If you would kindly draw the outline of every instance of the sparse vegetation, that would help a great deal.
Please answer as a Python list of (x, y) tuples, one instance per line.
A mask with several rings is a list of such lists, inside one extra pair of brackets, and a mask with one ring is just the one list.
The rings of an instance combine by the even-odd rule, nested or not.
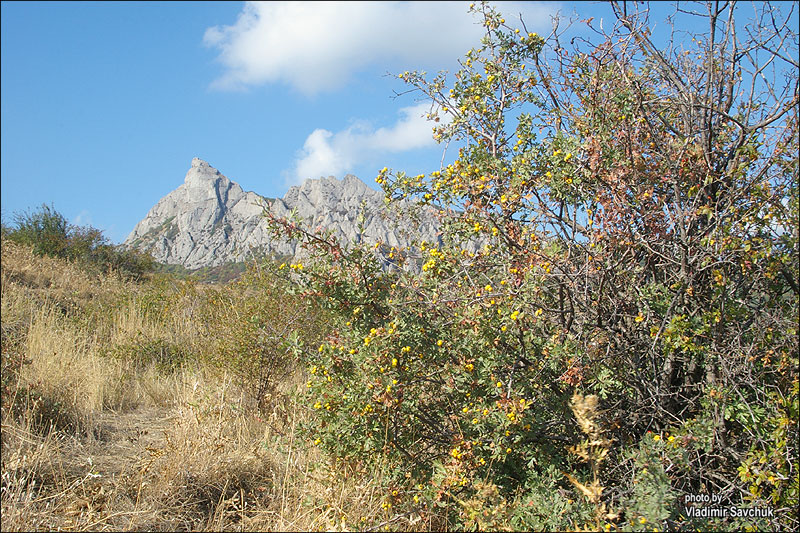
[(213, 267), (209, 266), (203, 267), (196, 269), (187, 269), (181, 265), (171, 264), (156, 263), (154, 271), (158, 273), (166, 273), (179, 279), (190, 280), (202, 283), (226, 283), (237, 280), (247, 271), (248, 263), (242, 262), (228, 262)]
[(138, 283), (115, 274), (92, 274), (67, 259), (35, 254), (32, 246), (2, 239), (2, 530), (235, 530), (320, 530), (374, 522), (380, 496), (373, 479), (328, 464), (316, 448), (297, 437), (296, 427), (309, 413), (291, 399), (294, 391), (305, 386), (304, 370), (297, 367), (283, 329), (295, 331), (295, 341), (318, 338), (324, 331), (318, 314), (255, 269), (230, 286), (208, 285), (161, 275)]
[(70, 224), (63, 215), (50, 206), (44, 204), (36, 210), (14, 214), (14, 224), (11, 228), (3, 224), (3, 237), (15, 242), (30, 245), (35, 254), (67, 259), (80, 263), (84, 269), (97, 273), (112, 270), (123, 276), (136, 279), (153, 270), (155, 262), (151, 256), (132, 249), (110, 244), (101, 231), (90, 226), (78, 226)]

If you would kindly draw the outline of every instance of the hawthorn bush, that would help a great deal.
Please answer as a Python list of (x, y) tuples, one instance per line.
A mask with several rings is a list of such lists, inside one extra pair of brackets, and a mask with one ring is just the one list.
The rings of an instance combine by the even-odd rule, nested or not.
[[(424, 520), (433, 527), (538, 529), (787, 528), (797, 527), (798, 483), (798, 133), (797, 32), (791, 25), (794, 7), (756, 4), (750, 21), (740, 22), (736, 6), (710, 4), (675, 16), (702, 17), (707, 31), (665, 44), (652, 34), (647, 13), (612, 3), (617, 23), (608, 34), (588, 23), (599, 43), (575, 39), (567, 46), (558, 25), (548, 37), (515, 28), (487, 3), (471, 7), (486, 27), (480, 47), (468, 51), (453, 79), (408, 71), (399, 76), (431, 102), (434, 139), (459, 147), (455, 160), (430, 174), (414, 176), (384, 169), (377, 176), (389, 206), (408, 206), (440, 217), (441, 241), (418, 241), (405, 250), (340, 241), (327, 233), (305, 229), (301, 221), (272, 218), (274, 231), (298, 240), (309, 250), (309, 259), (279, 268), (307, 296), (316, 298), (336, 314), (334, 333), (304, 356), (309, 366), (306, 402), (317, 415), (306, 429), (310, 441), (350, 468), (379, 468), (391, 478), (384, 504), (387, 526)], [(713, 494), (725, 506), (772, 508), (773, 518), (691, 518), (682, 499), (688, 494)]]

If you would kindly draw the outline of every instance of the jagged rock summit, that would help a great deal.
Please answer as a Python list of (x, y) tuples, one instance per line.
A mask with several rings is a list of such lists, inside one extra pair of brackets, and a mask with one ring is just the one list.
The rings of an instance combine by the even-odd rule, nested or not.
[[(277, 216), (287, 216), (293, 211), (312, 229), (319, 227), (332, 230), (339, 237), (352, 242), (356, 237), (362, 203), (365, 207), (363, 240), (371, 242), (382, 242), (390, 246), (406, 246), (407, 240), (398, 224), (387, 217), (382, 194), (372, 189), (355, 176), (347, 175), (341, 181), (333, 177), (306, 180), (302, 185), (291, 187), (283, 199), (269, 199), (252, 192), (247, 192), (202, 159), (194, 158), (183, 184), (160, 200), (136, 226), (126, 240), (125, 245), (151, 253), (157, 261), (169, 264), (179, 264), (191, 269), (247, 259), (255, 253), (271, 253), (294, 257), (300, 252), (295, 243), (273, 239), (262, 214), (265, 208)], [(428, 237), (435, 235), (435, 223), (432, 219), (422, 225), (421, 232)]]

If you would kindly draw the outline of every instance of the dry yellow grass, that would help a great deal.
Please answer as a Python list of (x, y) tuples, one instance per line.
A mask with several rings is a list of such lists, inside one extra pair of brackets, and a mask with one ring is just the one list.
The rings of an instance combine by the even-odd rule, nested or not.
[(194, 309), (202, 295), (195, 291), (179, 292), (170, 309), (155, 315), (144, 310), (145, 289), (111, 276), (93, 278), (68, 262), (34, 256), (29, 249), (4, 241), (2, 247), (3, 406), (2, 415), (2, 530), (246, 530), (347, 530), (383, 527), (419, 529), (425, 525), (388, 520), (380, 505), (383, 496), (380, 477), (328, 464), (315, 447), (298, 436), (296, 429), (307, 413), (293, 401), (290, 393), (306, 382), (301, 370), (294, 370), (291, 378), (278, 384), (261, 413), (234, 377), (202, 364), (202, 356), (166, 371), (153, 361), (143, 364), (123, 354), (152, 339), (200, 355), (206, 347)]

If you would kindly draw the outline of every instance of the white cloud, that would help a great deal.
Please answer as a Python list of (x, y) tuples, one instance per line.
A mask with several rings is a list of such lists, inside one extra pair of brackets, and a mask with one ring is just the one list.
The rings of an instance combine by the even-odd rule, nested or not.
[[(384, 69), (439, 68), (462, 56), (469, 48), (477, 44), (482, 31), (477, 18), (467, 13), (467, 2), (247, 2), (234, 25), (209, 27), (204, 36), (205, 45), (219, 49), (219, 59), (226, 71), (211, 85), (221, 89), (240, 89), (259, 84), (281, 82), (292, 86), (308, 95), (338, 88), (347, 82), (353, 73), (371, 65)], [(559, 7), (557, 3), (500, 3), (500, 10), (511, 20), (511, 14), (523, 13), (528, 28), (542, 29), (550, 25), (549, 15)]]
[(399, 109), (400, 118), (392, 127), (373, 128), (367, 121), (356, 121), (347, 128), (336, 133), (323, 129), (316, 129), (307, 137), (303, 148), (299, 153), (295, 166), (293, 179), (298, 182), (308, 178), (317, 178), (321, 176), (334, 175), (339, 176), (351, 170), (362, 161), (364, 154), (376, 157), (383, 154), (401, 152), (433, 145), (432, 133), (433, 123), (426, 120), (425, 116), (431, 109), (430, 103), (422, 103), (414, 106)]
[(89, 211), (84, 209), (79, 212), (73, 219), (70, 223), (76, 226), (84, 226), (92, 224), (92, 217)]

